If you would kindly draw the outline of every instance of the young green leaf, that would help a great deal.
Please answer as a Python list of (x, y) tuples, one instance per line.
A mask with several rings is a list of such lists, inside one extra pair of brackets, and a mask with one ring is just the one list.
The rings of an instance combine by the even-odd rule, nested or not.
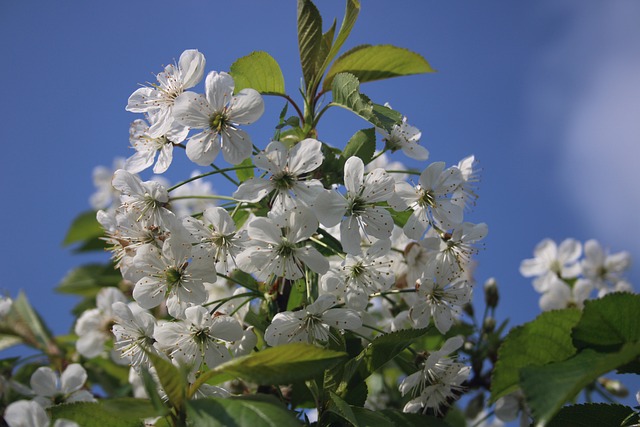
[(260, 399), (243, 397), (223, 398), (211, 398), (194, 400), (187, 402), (187, 418), (192, 426), (226, 427), (231, 426), (240, 427), (255, 427), (259, 426), (272, 427), (297, 427), (301, 425), (293, 413), (289, 411), (274, 399), (270, 399), (266, 397)]
[(50, 330), (31, 306), (22, 290), (12, 305), (12, 309), (4, 320), (4, 322), (11, 327), (15, 334), (21, 337), (26, 344), (33, 346), (37, 348), (49, 356), (59, 356), (60, 350), (54, 341)]
[(280, 67), (276, 60), (267, 53), (263, 51), (255, 51), (248, 55), (238, 59), (230, 66), (230, 73), (234, 80), (236, 93), (245, 88), (252, 88), (263, 94), (270, 95), (286, 95), (285, 88), (284, 78)]
[(573, 342), (577, 349), (590, 348), (600, 351), (617, 351), (623, 344), (640, 340), (640, 323), (636, 317), (640, 311), (640, 295), (628, 293), (620, 293), (616, 292), (599, 299), (586, 301), (582, 317), (573, 330)]
[(577, 308), (544, 312), (533, 321), (511, 330), (498, 350), (498, 360), (495, 366), (492, 377), (491, 402), (495, 402), (499, 398), (518, 389), (521, 369), (528, 366), (537, 366), (556, 361), (561, 361), (573, 355), (576, 350), (571, 343), (571, 329), (579, 320), (581, 313)]
[(242, 183), (250, 178), (254, 177), (254, 171), (252, 159), (249, 157), (237, 165), (244, 168), (235, 170), (238, 180)]
[(409, 50), (391, 45), (360, 45), (346, 52), (335, 61), (327, 73), (323, 85), (324, 90), (330, 90), (334, 78), (338, 73), (347, 72), (356, 76), (361, 83), (402, 76), (434, 72), (428, 62), (420, 55)]
[(337, 395), (331, 391), (329, 394), (332, 406), (328, 409), (350, 423), (355, 427), (359, 427), (360, 425), (350, 405)]
[(79, 402), (56, 405), (49, 408), (53, 420), (62, 419), (71, 420), (84, 427), (137, 427), (141, 425), (141, 420), (145, 418), (149, 418), (161, 415), (156, 411), (148, 400), (125, 398), (101, 401), (97, 403), (89, 402)]
[(155, 354), (148, 352), (148, 355), (157, 373), (162, 387), (166, 394), (171, 405), (175, 408), (182, 408), (186, 398), (186, 390), (187, 386), (186, 379), (186, 375), (182, 372), (169, 361)]
[(349, 157), (354, 156), (361, 158), (364, 164), (368, 164), (374, 155), (376, 142), (375, 128), (370, 128), (357, 131), (350, 139), (344, 149), (342, 155), (345, 162)]
[(617, 353), (598, 353), (590, 349), (586, 349), (569, 359), (541, 366), (530, 366), (522, 368), (520, 383), (537, 425), (545, 425), (560, 409), (566, 403), (572, 401), (582, 389), (602, 375), (640, 357), (640, 341), (630, 344), (625, 344)]
[(324, 74), (324, 72), (337, 54), (350, 34), (360, 12), (360, 0), (347, 0), (346, 3), (345, 14), (343, 18), (339, 32), (329, 51), (324, 58), (322, 66), (320, 70), (320, 74)]
[(307, 88), (311, 86), (318, 72), (318, 54), (321, 48), (322, 42), (322, 19), (318, 10), (311, 0), (298, 0), (297, 20), (298, 26), (298, 40), (301, 64), (305, 83)]
[(332, 87), (333, 102), (329, 105), (334, 105), (342, 107), (351, 111), (368, 121), (377, 127), (383, 128), (390, 132), (393, 126), (402, 120), (402, 115), (386, 107), (372, 103), (368, 97), (360, 92), (358, 79), (352, 73), (340, 73), (333, 78)]

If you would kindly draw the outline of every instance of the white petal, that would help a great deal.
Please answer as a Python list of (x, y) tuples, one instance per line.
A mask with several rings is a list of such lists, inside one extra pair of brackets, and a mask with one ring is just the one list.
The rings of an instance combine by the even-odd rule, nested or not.
[(210, 329), (212, 336), (218, 339), (231, 342), (239, 340), (243, 337), (243, 330), (238, 320), (230, 316), (221, 316), (213, 317), (213, 323)]
[(215, 159), (220, 149), (216, 135), (209, 132), (205, 131), (191, 137), (187, 143), (186, 152), (188, 158), (195, 163), (201, 166), (209, 166)]
[(264, 102), (260, 93), (253, 89), (249, 88), (243, 89), (231, 99), (229, 108), (230, 110), (230, 121), (242, 124), (249, 124), (258, 120), (264, 112)]
[(332, 227), (338, 224), (346, 212), (347, 206), (347, 202), (345, 198), (334, 190), (327, 190), (318, 194), (318, 195), (312, 206), (315, 214), (320, 222), (327, 227)]
[(49, 427), (49, 419), (43, 407), (34, 401), (21, 400), (12, 403), (7, 406), (4, 416), (5, 420), (10, 427)]
[(332, 327), (339, 329), (355, 330), (362, 327), (362, 321), (359, 314), (354, 310), (338, 308), (326, 310), (322, 317), (323, 322)]
[(182, 82), (184, 88), (190, 88), (194, 86), (202, 79), (206, 63), (204, 55), (197, 50), (193, 49), (190, 49), (183, 52), (180, 57), (178, 65), (181, 72)]
[(160, 151), (157, 162), (152, 171), (157, 174), (161, 174), (165, 172), (169, 167), (172, 161), (173, 153), (173, 144), (165, 144)]
[(319, 167), (324, 159), (321, 149), (322, 145), (318, 140), (308, 138), (299, 142), (290, 150), (289, 157), (289, 168), (292, 173), (299, 175), (312, 171)]
[(131, 173), (138, 173), (146, 169), (151, 166), (154, 162), (156, 151), (154, 150), (150, 150), (146, 151), (138, 151), (125, 161), (124, 169)]
[(358, 194), (363, 184), (364, 180), (364, 165), (362, 161), (359, 157), (353, 156), (345, 161), (344, 172), (344, 184), (346, 188), (349, 193)]
[(217, 73), (216, 71), (212, 71), (206, 76), (205, 89), (206, 98), (214, 111), (221, 112), (226, 105), (230, 102), (234, 89), (234, 82), (232, 77), (228, 73), (224, 72)]
[(32, 375), (30, 379), (30, 384), (33, 391), (38, 395), (48, 397), (55, 396), (58, 392), (57, 384), (58, 378), (57, 374), (49, 367), (39, 367)]
[(273, 181), (261, 178), (250, 178), (242, 183), (233, 194), (233, 198), (240, 201), (252, 202), (256, 202), (262, 199), (274, 189), (273, 185)]
[(228, 129), (226, 132), (221, 134), (221, 143), (224, 159), (229, 163), (235, 166), (251, 156), (252, 150), (252, 143), (251, 139), (247, 133), (240, 129)]
[(210, 119), (214, 112), (213, 108), (203, 96), (192, 92), (184, 92), (174, 100), (173, 110), (173, 116), (178, 123), (191, 128), (200, 129), (210, 129)]

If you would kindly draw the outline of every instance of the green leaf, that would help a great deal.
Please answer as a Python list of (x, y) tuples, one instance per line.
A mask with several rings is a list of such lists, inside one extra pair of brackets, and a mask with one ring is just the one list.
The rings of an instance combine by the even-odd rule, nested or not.
[(397, 226), (403, 228), (406, 223), (413, 213), (413, 209), (408, 209), (404, 211), (397, 211), (392, 209), (388, 209), (391, 214), (392, 217), (394, 222)]
[(59, 350), (52, 338), (52, 334), (40, 317), (33, 309), (22, 290), (13, 304), (11, 310), (3, 322), (11, 327), (16, 334), (23, 338), (26, 343), (39, 349), (48, 355), (53, 355), (58, 356)]
[(327, 73), (323, 85), (323, 90), (330, 90), (334, 76), (342, 72), (347, 72), (356, 76), (361, 83), (402, 76), (434, 72), (428, 62), (420, 55), (409, 50), (391, 45), (360, 45), (346, 52), (335, 61)]
[(117, 287), (122, 280), (120, 272), (114, 268), (112, 264), (88, 264), (72, 270), (66, 275), (56, 289), (56, 291), (61, 293), (78, 295), (86, 297), (95, 297), (102, 288), (110, 286)]
[(382, 335), (373, 340), (356, 358), (351, 360), (346, 364), (344, 380), (337, 392), (342, 395), (347, 394), (349, 390), (355, 388), (375, 371), (382, 366), (393, 359), (404, 350), (411, 345), (414, 340), (424, 335), (428, 330), (428, 328), (420, 329), (406, 329)]
[(171, 405), (175, 408), (181, 408), (185, 402), (187, 385), (186, 382), (186, 373), (182, 372), (169, 361), (156, 354), (147, 351), (147, 353), (157, 373), (160, 383), (168, 398)]
[(319, 74), (324, 74), (324, 72), (337, 54), (350, 34), (360, 12), (360, 0), (347, 0), (346, 3), (345, 14), (343, 18), (339, 32), (329, 51), (324, 58), (322, 66)]
[(141, 419), (154, 417), (159, 415), (148, 400), (128, 398), (118, 398), (120, 399), (102, 400), (98, 403), (88, 402), (80, 402), (57, 405), (49, 408), (53, 420), (62, 419), (71, 420), (84, 427), (139, 427), (141, 424)]
[(401, 114), (381, 105), (373, 104), (369, 98), (360, 92), (358, 79), (353, 74), (347, 73), (340, 73), (335, 76), (332, 83), (332, 92), (333, 100), (331, 105), (336, 105), (342, 107), (351, 111), (378, 127), (390, 131), (394, 124), (398, 123), (403, 119)]
[[(558, 413), (547, 425), (547, 427), (590, 427), (594, 426), (603, 427), (620, 427), (625, 420), (635, 411), (631, 408), (626, 406), (614, 404), (590, 403), (563, 407)], [(638, 422), (638, 416), (636, 415), (627, 421), (631, 422)]]
[(267, 53), (263, 51), (255, 51), (248, 55), (238, 59), (230, 66), (230, 73), (234, 80), (236, 93), (246, 88), (252, 88), (263, 94), (272, 95), (286, 95), (285, 89), (284, 78), (280, 67), (276, 60)]
[(623, 344), (640, 340), (640, 323), (637, 318), (640, 308), (640, 295), (628, 293), (612, 293), (600, 299), (586, 301), (582, 317), (573, 330), (573, 342), (577, 349), (590, 348), (600, 351), (617, 351)]
[(367, 129), (359, 130), (349, 140), (343, 151), (342, 156), (345, 161), (352, 156), (360, 157), (365, 165), (369, 163), (374, 155), (376, 142), (375, 128), (369, 128)]
[(66, 246), (74, 243), (83, 242), (101, 237), (104, 235), (104, 231), (102, 227), (96, 219), (96, 211), (86, 211), (77, 216), (73, 221), (64, 239), (63, 244)]
[(236, 175), (238, 179), (241, 183), (249, 179), (254, 177), (254, 169), (252, 159), (249, 157), (237, 165), (243, 167), (242, 169), (236, 169)]
[(298, 41), (300, 57), (304, 80), (308, 89), (311, 86), (317, 75), (319, 70), (318, 55), (321, 49), (322, 41), (322, 18), (316, 6), (309, 0), (298, 0), (297, 14), (298, 36)]
[(547, 312), (543, 313), (533, 321), (512, 329), (507, 336), (498, 351), (498, 360), (493, 371), (490, 402), (494, 402), (499, 398), (516, 390), (519, 386), (520, 370), (528, 366), (540, 366), (551, 362), (563, 360), (573, 355), (576, 351), (571, 342), (571, 328), (578, 323), (581, 313), (579, 309), (566, 309)]
[(333, 405), (330, 410), (344, 419), (350, 423), (355, 427), (361, 427), (354, 413), (349, 405), (344, 400), (334, 393), (330, 391), (330, 398)]
[(222, 373), (229, 374), (257, 384), (288, 384), (308, 380), (322, 373), (327, 369), (346, 357), (346, 353), (329, 350), (302, 343), (291, 343), (270, 348), (241, 357), (220, 365), (200, 376), (191, 389), (195, 389), (215, 375)]
[(306, 282), (304, 279), (300, 279), (293, 282), (291, 287), (291, 291), (288, 297), (286, 311), (292, 311), (302, 306), (306, 300)]
[(353, 406), (351, 408), (357, 420), (357, 426), (368, 427), (393, 427), (400, 426), (404, 427), (404, 425), (396, 425), (389, 419), (379, 411), (374, 411), (361, 407)]
[(450, 425), (443, 420), (429, 415), (405, 413), (396, 410), (387, 409), (378, 412), (391, 421), (395, 426), (402, 427), (450, 427)]
[(624, 345), (618, 353), (599, 353), (589, 349), (584, 350), (570, 359), (541, 366), (534, 366), (524, 367), (521, 371), (521, 386), (533, 415), (538, 425), (542, 425), (549, 421), (565, 403), (572, 401), (582, 389), (602, 375), (635, 359), (640, 356), (640, 342)]
[(274, 399), (269, 399), (265, 397), (260, 399), (243, 397), (221, 398), (213, 398), (193, 400), (187, 403), (187, 417), (191, 425), (198, 426), (221, 427), (256, 427), (260, 426), (271, 427), (297, 427), (301, 425), (293, 413), (285, 408)]

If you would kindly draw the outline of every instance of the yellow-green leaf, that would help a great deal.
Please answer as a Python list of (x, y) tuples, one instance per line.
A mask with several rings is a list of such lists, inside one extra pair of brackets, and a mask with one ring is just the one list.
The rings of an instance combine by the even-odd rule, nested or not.
[(434, 72), (429, 63), (420, 55), (409, 50), (391, 45), (361, 45), (346, 52), (335, 61), (327, 73), (323, 85), (323, 90), (330, 90), (333, 80), (337, 74), (347, 72), (356, 76), (361, 83), (395, 77), (426, 73)]
[(230, 73), (234, 80), (236, 93), (245, 88), (252, 88), (263, 94), (268, 94), (285, 95), (285, 89), (284, 78), (281, 69), (276, 60), (267, 53), (263, 51), (255, 51), (248, 55), (238, 59), (230, 66)]

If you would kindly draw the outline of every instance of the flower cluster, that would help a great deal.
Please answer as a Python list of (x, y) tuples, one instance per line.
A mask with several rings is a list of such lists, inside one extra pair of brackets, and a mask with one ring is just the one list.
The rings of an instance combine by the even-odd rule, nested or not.
[[(97, 307), (82, 314), (76, 326), (78, 352), (89, 359), (106, 353), (109, 330), (105, 325), (113, 324), (113, 358), (123, 357), (137, 373), (151, 368), (148, 354), (156, 354), (188, 369), (192, 380), (204, 369), (211, 369), (226, 360), (252, 351), (261, 335), (269, 346), (300, 341), (324, 346), (348, 330), (371, 337), (371, 331), (426, 327), (432, 322), (441, 333), (447, 333), (471, 297), (470, 259), (487, 233), (487, 225), (464, 222), (464, 210), (475, 203), (479, 172), (473, 155), (448, 168), (443, 162), (431, 163), (413, 184), (385, 170), (385, 152), (379, 152), (374, 166), (355, 156), (345, 159), (341, 169), (331, 171), (326, 165), (327, 143), (309, 137), (288, 145), (275, 139), (260, 151), (240, 127), (258, 119), (265, 109), (259, 92), (246, 88), (236, 92), (231, 74), (211, 71), (205, 79), (205, 95), (186, 90), (196, 86), (204, 74), (205, 57), (196, 50), (186, 50), (177, 62), (157, 75), (158, 83), (136, 90), (129, 99), (127, 110), (146, 115), (131, 124), (130, 141), (136, 152), (114, 170), (110, 188), (100, 187), (98, 219), (105, 230), (116, 266), (130, 287), (131, 302), (116, 288), (107, 288), (97, 296)], [(219, 167), (171, 187), (161, 178), (144, 181), (137, 174), (152, 166), (155, 173), (164, 173), (170, 166), (175, 146), (184, 148), (189, 159), (202, 167), (212, 163), (221, 149), (226, 161), (234, 166), (248, 159), (261, 173), (244, 178), (230, 197), (215, 196), (206, 177), (219, 173)], [(429, 152), (418, 144), (421, 133), (404, 119), (390, 130), (378, 129), (388, 151), (401, 150), (411, 157), (425, 161)], [(248, 311), (266, 314), (270, 322), (265, 330), (257, 330), (244, 317)], [(186, 209), (177, 208), (191, 198), (211, 202), (217, 198), (227, 202), (220, 207), (210, 203)], [(460, 385), (463, 374), (447, 376), (438, 371), (438, 381)], [(278, 305), (278, 298), (296, 293), (298, 302)], [(197, 183), (210, 186), (201, 195), (193, 185)], [(252, 286), (237, 277), (251, 277)]]
[(534, 253), (534, 258), (523, 260), (520, 267), (521, 274), (526, 277), (534, 277), (533, 286), (536, 291), (542, 294), (539, 303), (541, 310), (548, 310), (571, 307), (583, 307), (584, 301), (590, 298), (595, 290), (598, 298), (612, 292), (633, 292), (633, 286), (625, 279), (624, 274), (631, 264), (631, 258), (629, 252), (610, 253), (601, 246), (599, 242), (593, 239), (586, 241), (583, 245), (575, 239), (566, 239), (558, 245), (551, 239), (545, 239), (536, 246)]

